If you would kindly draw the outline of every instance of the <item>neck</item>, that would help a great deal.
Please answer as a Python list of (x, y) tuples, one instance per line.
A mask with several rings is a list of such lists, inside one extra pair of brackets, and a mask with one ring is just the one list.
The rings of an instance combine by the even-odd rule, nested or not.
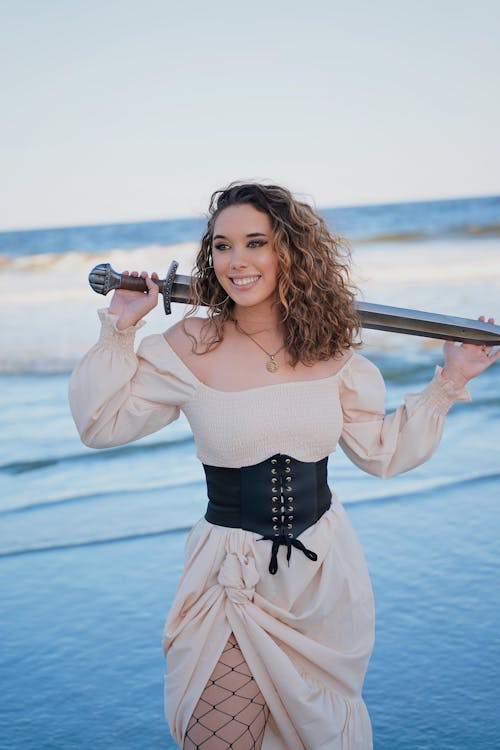
[(283, 326), (279, 321), (279, 312), (277, 306), (271, 307), (271, 305), (262, 306), (244, 307), (235, 305), (233, 312), (233, 317), (238, 323), (247, 333), (251, 334), (263, 331), (275, 332), (282, 333)]

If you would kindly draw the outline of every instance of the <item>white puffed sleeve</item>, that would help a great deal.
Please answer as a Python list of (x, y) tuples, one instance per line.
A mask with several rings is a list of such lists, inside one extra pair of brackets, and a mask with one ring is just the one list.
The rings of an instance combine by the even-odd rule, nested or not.
[(443, 431), (445, 415), (455, 401), (471, 401), (467, 388), (457, 389), (441, 376), (442, 368), (437, 366), (432, 380), (419, 394), (406, 394), (404, 404), (391, 414), (385, 415), (385, 384), (378, 368), (363, 356), (355, 354), (343, 371), (340, 391), (344, 422), (340, 444), (347, 456), (358, 466), (369, 473), (385, 478), (410, 470), (427, 460), (438, 447)]
[(179, 417), (180, 407), (190, 399), (195, 389), (195, 385), (171, 370), (168, 354), (169, 350), (161, 333), (144, 338), (136, 354), (134, 350), (135, 331), (144, 325), (143, 321), (122, 331), (116, 328), (117, 316), (112, 314), (105, 308), (98, 311), (102, 325), (100, 338), (76, 366), (69, 383), (69, 399), (71, 411), (82, 441), (92, 448), (106, 448), (126, 443), (155, 432)]

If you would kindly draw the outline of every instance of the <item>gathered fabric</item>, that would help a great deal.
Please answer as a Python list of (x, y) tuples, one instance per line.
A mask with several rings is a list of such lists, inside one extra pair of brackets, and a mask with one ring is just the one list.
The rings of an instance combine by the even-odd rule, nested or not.
[(239, 552), (228, 552), (221, 566), (217, 579), (218, 584), (223, 587), (228, 598), (236, 604), (246, 604), (253, 601), (255, 590), (259, 577), (253, 557), (249, 557)]
[(334, 748), (366, 750), (372, 746), (371, 724), (362, 696), (362, 685), (373, 645), (374, 631), (374, 611), (372, 590), (363, 556), (354, 532), (341, 504), (334, 495), (334, 503), (318, 522), (301, 535), (304, 545), (317, 549), (318, 559), (315, 563), (304, 556), (292, 556), (289, 567), (285, 564), (286, 548), (279, 549), (280, 564), (275, 575), (268, 575), (268, 555), (257, 533), (212, 525), (202, 518), (191, 531), (185, 546), (186, 566), (164, 629), (163, 644), (168, 667), (165, 679), (165, 712), (174, 738), (181, 748), (189, 719), (232, 631), (270, 711), (263, 742), (263, 750), (289, 749), (328, 750)]
[[(190, 717), (232, 633), (269, 709), (262, 750), (372, 750), (371, 724), (362, 696), (362, 687), (373, 644), (375, 618), (371, 585), (360, 545), (339, 499), (326, 481), (326, 469), (316, 488), (307, 478), (299, 493), (300, 505), (281, 504), (269, 529), (269, 507), (262, 506), (262, 495), (250, 481), (243, 505), (238, 494), (224, 493), (223, 522), (210, 513), (193, 527), (185, 544), (185, 565), (164, 630), (163, 647), (167, 663), (165, 682), (165, 714), (175, 741), (182, 747)], [(383, 478), (404, 472), (426, 461), (440, 444), (446, 413), (456, 401), (471, 400), (467, 389), (456, 389), (437, 366), (432, 380), (418, 393), (406, 394), (404, 402), (390, 414), (385, 413), (385, 384), (376, 365), (354, 352), (341, 368), (328, 377), (310, 381), (280, 382), (241, 391), (220, 391), (200, 382), (160, 334), (144, 337), (136, 353), (133, 336), (142, 323), (120, 332), (116, 327), (116, 316), (101, 309), (101, 337), (74, 369), (69, 388), (70, 406), (83, 443), (95, 448), (121, 445), (161, 429), (184, 413), (190, 424), (200, 462), (218, 471), (243, 471), (276, 456), (318, 466), (340, 446), (349, 458), (363, 470)], [(264, 515), (254, 527), (245, 522), (264, 509)], [(303, 553), (291, 556), (293, 547)]]

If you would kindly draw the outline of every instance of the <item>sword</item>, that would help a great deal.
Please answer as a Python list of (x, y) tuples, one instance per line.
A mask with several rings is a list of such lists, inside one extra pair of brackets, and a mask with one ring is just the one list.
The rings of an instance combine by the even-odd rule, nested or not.
[[(490, 346), (500, 346), (500, 326), (474, 320), (435, 313), (364, 302), (356, 302), (356, 309), (360, 315), (362, 327), (411, 335)], [(94, 267), (89, 275), (89, 284), (95, 292), (105, 295), (111, 290), (120, 289), (145, 292), (147, 288), (145, 281), (140, 277), (119, 274), (106, 262)], [(190, 276), (176, 274), (178, 263), (174, 259), (169, 266), (165, 279), (152, 279), (158, 286), (163, 299), (165, 314), (171, 314), (171, 302), (192, 303), (193, 299), (190, 295)]]

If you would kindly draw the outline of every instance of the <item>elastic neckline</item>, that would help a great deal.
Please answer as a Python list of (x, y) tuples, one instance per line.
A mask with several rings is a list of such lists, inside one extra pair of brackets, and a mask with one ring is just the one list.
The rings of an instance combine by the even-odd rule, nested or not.
[(276, 383), (272, 383), (265, 385), (257, 386), (236, 390), (224, 390), (213, 388), (197, 378), (188, 366), (184, 362), (171, 346), (163, 334), (159, 334), (171, 353), (193, 380), (202, 388), (218, 394), (236, 394), (247, 393), (253, 391), (275, 388), (282, 386), (299, 385), (320, 383), (324, 383), (337, 378), (342, 374), (344, 370), (351, 362), (355, 355), (354, 350), (349, 358), (336, 373), (325, 377), (308, 380), (283, 381)]

